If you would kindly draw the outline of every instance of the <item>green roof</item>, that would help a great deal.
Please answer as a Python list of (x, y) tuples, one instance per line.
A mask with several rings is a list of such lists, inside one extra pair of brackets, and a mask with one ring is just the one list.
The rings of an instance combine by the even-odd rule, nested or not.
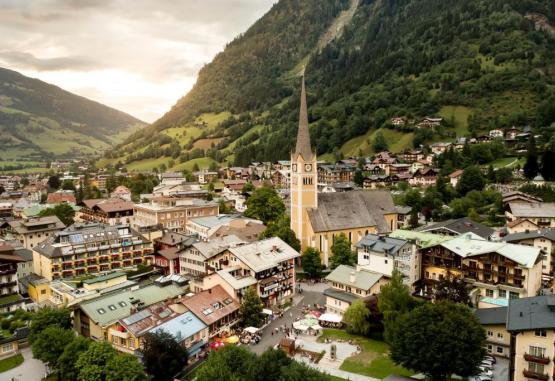
[(83, 280), (82, 283), (85, 284), (93, 284), (103, 282), (112, 279), (120, 277), (125, 275), (125, 273), (121, 272), (113, 272), (108, 274), (107, 274), (89, 279)]
[(9, 304), (20, 300), (23, 298), (18, 294), (13, 294), (9, 295), (0, 297), (0, 305)]
[(187, 292), (187, 288), (172, 284), (163, 287), (155, 284), (134, 290), (128, 289), (123, 291), (119, 291), (104, 295), (97, 298), (82, 302), (80, 308), (89, 318), (101, 326), (106, 326), (120, 319), (127, 317), (131, 314), (131, 307), (141, 302), (143, 308), (162, 301), (182, 295)]
[(417, 241), (417, 245), (423, 248), (425, 248), (437, 245), (454, 238), (453, 236), (447, 236), (425, 232), (398, 229), (392, 232), (389, 236), (393, 238), (398, 238), (403, 239), (409, 241)]

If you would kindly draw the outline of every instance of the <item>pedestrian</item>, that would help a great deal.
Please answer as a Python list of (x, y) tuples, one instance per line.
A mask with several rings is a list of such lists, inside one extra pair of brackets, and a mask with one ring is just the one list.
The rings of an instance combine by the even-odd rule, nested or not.
[(291, 319), (293, 316), (292, 312), (289, 313)]
[(274, 331), (272, 329), (271, 334), (272, 337), (274, 335)]

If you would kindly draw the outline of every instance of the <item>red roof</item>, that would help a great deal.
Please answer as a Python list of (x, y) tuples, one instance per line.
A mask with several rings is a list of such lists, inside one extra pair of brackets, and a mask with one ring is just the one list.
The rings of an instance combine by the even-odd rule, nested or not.
[(72, 203), (74, 204), (76, 203), (76, 199), (74, 195), (70, 193), (60, 193), (54, 192), (56, 193), (49, 193), (47, 199), (47, 203), (52, 204), (56, 204), (64, 202)]

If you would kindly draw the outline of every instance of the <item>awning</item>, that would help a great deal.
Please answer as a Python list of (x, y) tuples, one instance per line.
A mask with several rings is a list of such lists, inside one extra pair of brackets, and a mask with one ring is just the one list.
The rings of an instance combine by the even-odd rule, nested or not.
[(340, 315), (332, 313), (323, 313), (319, 318), (320, 321), (324, 321), (334, 323), (339, 323), (342, 321), (342, 317)]
[(262, 313), (268, 315), (273, 315), (273, 311), (269, 309), (264, 309), (263, 308)]
[(309, 329), (309, 327), (300, 323), (301, 322), (294, 322), (293, 324), (293, 328), (298, 330), (305, 331)]
[(254, 327), (248, 327), (243, 330), (249, 333), (253, 334), (259, 331), (259, 329)]

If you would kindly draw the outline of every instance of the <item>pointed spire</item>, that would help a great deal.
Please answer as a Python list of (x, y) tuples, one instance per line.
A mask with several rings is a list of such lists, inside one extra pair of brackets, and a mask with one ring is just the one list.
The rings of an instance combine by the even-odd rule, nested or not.
[(304, 69), (303, 72), (302, 79), (301, 98), (298, 133), (296, 143), (295, 156), (300, 154), (305, 161), (312, 160), (312, 153), (308, 123), (308, 115), (306, 97), (304, 74)]

